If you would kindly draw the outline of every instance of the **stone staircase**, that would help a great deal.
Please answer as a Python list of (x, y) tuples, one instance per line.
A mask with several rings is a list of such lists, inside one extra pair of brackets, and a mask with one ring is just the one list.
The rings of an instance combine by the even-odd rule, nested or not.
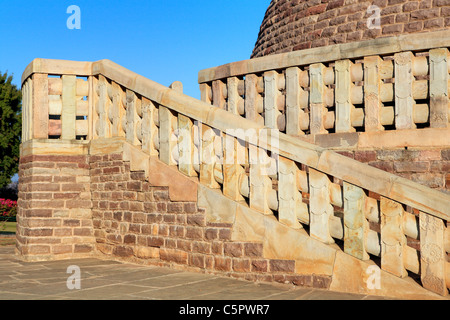
[[(91, 185), (94, 234), (97, 250), (111, 259), (142, 264), (147, 264), (215, 274), (225, 274), (231, 277), (255, 281), (289, 283), (300, 286), (352, 293), (372, 294), (405, 299), (439, 299), (441, 298), (421, 288), (412, 278), (403, 280), (383, 271), (373, 262), (363, 262), (344, 253), (338, 245), (326, 245), (310, 237), (304, 229), (294, 229), (280, 222), (273, 216), (266, 216), (242, 203), (230, 200), (217, 190), (207, 188), (156, 158), (151, 158), (135, 147), (120, 139), (101, 139), (90, 142)], [(380, 287), (371, 288), (369, 277), (378, 269), (380, 273)], [(107, 175), (108, 180), (97, 183), (102, 175)], [(112, 153), (104, 154), (106, 144)], [(107, 200), (108, 204), (101, 205), (100, 199)]]
[[(374, 135), (386, 136), (386, 131), (372, 132), (380, 126), (403, 126), (423, 120), (423, 113), (436, 114), (442, 109), (443, 99), (435, 99), (442, 80), (448, 85), (448, 68), (445, 62), (446, 77), (433, 77), (427, 84), (433, 95), (428, 108), (414, 106), (412, 114), (404, 100), (395, 101), (401, 108), (374, 103), (370, 79), (357, 70), (368, 70), (370, 63), (341, 71), (335, 69), (335, 61), (327, 66), (308, 61), (313, 55), (306, 50), (301, 57), (279, 56), (277, 61), (289, 61), (288, 71), (264, 58), (200, 72), (203, 102), (184, 95), (180, 82), (167, 88), (107, 60), (88, 62), (36, 59), (26, 69), (23, 76), (23, 130), (21, 150), (17, 254), (25, 260), (66, 259), (100, 255), (115, 259), (216, 273), (258, 281), (274, 281), (339, 291), (414, 299), (446, 297), (450, 286), (450, 266), (449, 195), (318, 146), (324, 136), (356, 134), (359, 141), (374, 141)], [(350, 79), (353, 84), (364, 79), (365, 109), (355, 107), (351, 95), (360, 91), (344, 84)], [(344, 45), (338, 48), (341, 60), (344, 52), (357, 52), (360, 57), (373, 52), (370, 46), (353, 47), (352, 51)], [(442, 122), (440, 117), (431, 117), (431, 129), (420, 129), (429, 134), (448, 133), (449, 128), (437, 128)], [(443, 52), (429, 39), (416, 50), (430, 49), (430, 61), (442, 61), (432, 58)], [(307, 90), (300, 89), (305, 73), (311, 81)], [(401, 134), (418, 128), (388, 127)], [(395, 50), (408, 50), (412, 43), (410, 38)], [(378, 114), (377, 124), (360, 120)], [(383, 41), (379, 54), (393, 49)], [(330, 107), (330, 96), (331, 88), (338, 104)], [(309, 108), (301, 108), (306, 91)], [(381, 82), (379, 73), (378, 88), (390, 89)], [(425, 59), (417, 58), (415, 64), (421, 66)], [(363, 121), (367, 134), (358, 129)], [(300, 67), (292, 69), (297, 60), (302, 61)], [(438, 35), (448, 40), (448, 32)], [(209, 74), (215, 75), (213, 80), (204, 78)], [(345, 92), (350, 100), (340, 99)], [(431, 70), (444, 65), (432, 64)], [(389, 63), (379, 63), (389, 69)]]

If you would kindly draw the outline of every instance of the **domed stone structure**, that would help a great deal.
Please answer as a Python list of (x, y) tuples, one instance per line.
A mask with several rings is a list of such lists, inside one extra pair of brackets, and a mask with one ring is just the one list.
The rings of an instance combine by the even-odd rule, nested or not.
[(421, 0), (417, 1), (399, 0), (375, 0), (371, 1), (359, 0), (272, 0), (261, 26), (257, 41), (251, 57), (254, 58), (273, 54), (342, 43), (358, 41), (409, 33), (423, 32), (448, 28), (450, 27), (450, 2), (446, 0)]

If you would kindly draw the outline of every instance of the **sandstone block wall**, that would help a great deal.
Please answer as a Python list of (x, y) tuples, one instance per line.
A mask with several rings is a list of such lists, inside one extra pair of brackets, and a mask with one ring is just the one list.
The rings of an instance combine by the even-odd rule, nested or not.
[[(263, 20), (255, 47), (251, 56), (253, 58), (279, 53), (337, 44), (410, 33), (424, 32), (443, 29), (450, 27), (450, 4), (448, 0), (420, 0), (416, 1), (400, 0), (375, 0), (371, 1), (353, 0), (273, 0), (270, 5)], [(379, 14), (380, 20), (380, 29), (368, 28), (367, 19), (375, 14), (366, 10), (372, 5), (376, 5), (380, 10)]]
[(450, 149), (446, 148), (424, 149), (413, 149), (397, 148), (399, 149), (371, 150), (339, 151), (339, 153), (359, 161), (370, 165), (421, 184), (450, 194)]
[(91, 198), (88, 156), (80, 155), (30, 155), (21, 157), (19, 167), (19, 193), (17, 235), (17, 252), (28, 260), (36, 260), (61, 259), (69, 257), (85, 257), (93, 254), (95, 247), (91, 209)]
[(146, 180), (144, 172), (131, 172), (129, 162), (123, 160), (121, 154), (90, 156), (91, 173), (92, 211), (94, 232), (98, 251), (111, 258), (126, 261), (164, 266), (181, 267), (198, 271), (225, 274), (233, 277), (251, 280), (289, 282), (300, 285), (328, 288), (331, 282), (331, 277), (315, 275), (299, 275), (295, 273), (296, 261), (281, 259), (267, 259), (263, 257), (263, 242), (231, 241), (233, 223), (208, 223), (205, 209), (199, 208), (196, 201), (171, 201), (168, 187), (153, 186)]

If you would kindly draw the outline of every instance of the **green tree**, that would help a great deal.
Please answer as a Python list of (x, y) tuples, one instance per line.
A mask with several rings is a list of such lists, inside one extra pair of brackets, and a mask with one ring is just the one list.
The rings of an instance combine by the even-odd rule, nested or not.
[(4, 187), (10, 183), (12, 178), (18, 171), (19, 155), (19, 151), (21, 136), (21, 91), (12, 82), (13, 77), (0, 72), (0, 188)]

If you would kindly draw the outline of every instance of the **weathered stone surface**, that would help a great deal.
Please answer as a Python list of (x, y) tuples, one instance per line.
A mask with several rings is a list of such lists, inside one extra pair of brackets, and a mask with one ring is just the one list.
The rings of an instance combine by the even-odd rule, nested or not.
[(152, 156), (149, 161), (149, 170), (151, 173), (149, 176), (149, 180), (150, 184), (157, 186), (169, 186), (169, 196), (172, 201), (197, 201), (197, 183), (180, 173), (176, 168), (172, 168), (165, 165), (160, 161)]
[(344, 292), (361, 293), (373, 295), (386, 296), (398, 293), (400, 299), (435, 299), (438, 297), (431, 292), (419, 287), (412, 279), (402, 279), (382, 270), (376, 265), (358, 260), (342, 252), (336, 252), (336, 258), (333, 270), (333, 275), (330, 290), (334, 290)]
[(243, 205), (238, 205), (232, 231), (231, 239), (235, 241), (263, 241), (265, 235), (265, 231), (264, 218), (261, 214), (254, 211), (250, 209)]
[(237, 203), (231, 200), (226, 198), (220, 193), (216, 190), (210, 189), (199, 184), (198, 189), (198, 206), (206, 209), (206, 216), (207, 222), (234, 223), (236, 214), (237, 207)]
[[(296, 261), (296, 268), (295, 272), (301, 274), (306, 274), (311, 273), (331, 275), (333, 262), (335, 258), (335, 250), (316, 240), (311, 238), (302, 230), (294, 230), (277, 222), (274, 218), (266, 217), (264, 221), (265, 228), (264, 251), (263, 257), (268, 258), (294, 260)], [(284, 245), (289, 242), (289, 246)]]
[(424, 287), (445, 297), (449, 293), (446, 285), (446, 255), (444, 241), (444, 231), (445, 229), (444, 222), (440, 219), (431, 216), (424, 213), (420, 213), (420, 235), (421, 271), (421, 279)]

